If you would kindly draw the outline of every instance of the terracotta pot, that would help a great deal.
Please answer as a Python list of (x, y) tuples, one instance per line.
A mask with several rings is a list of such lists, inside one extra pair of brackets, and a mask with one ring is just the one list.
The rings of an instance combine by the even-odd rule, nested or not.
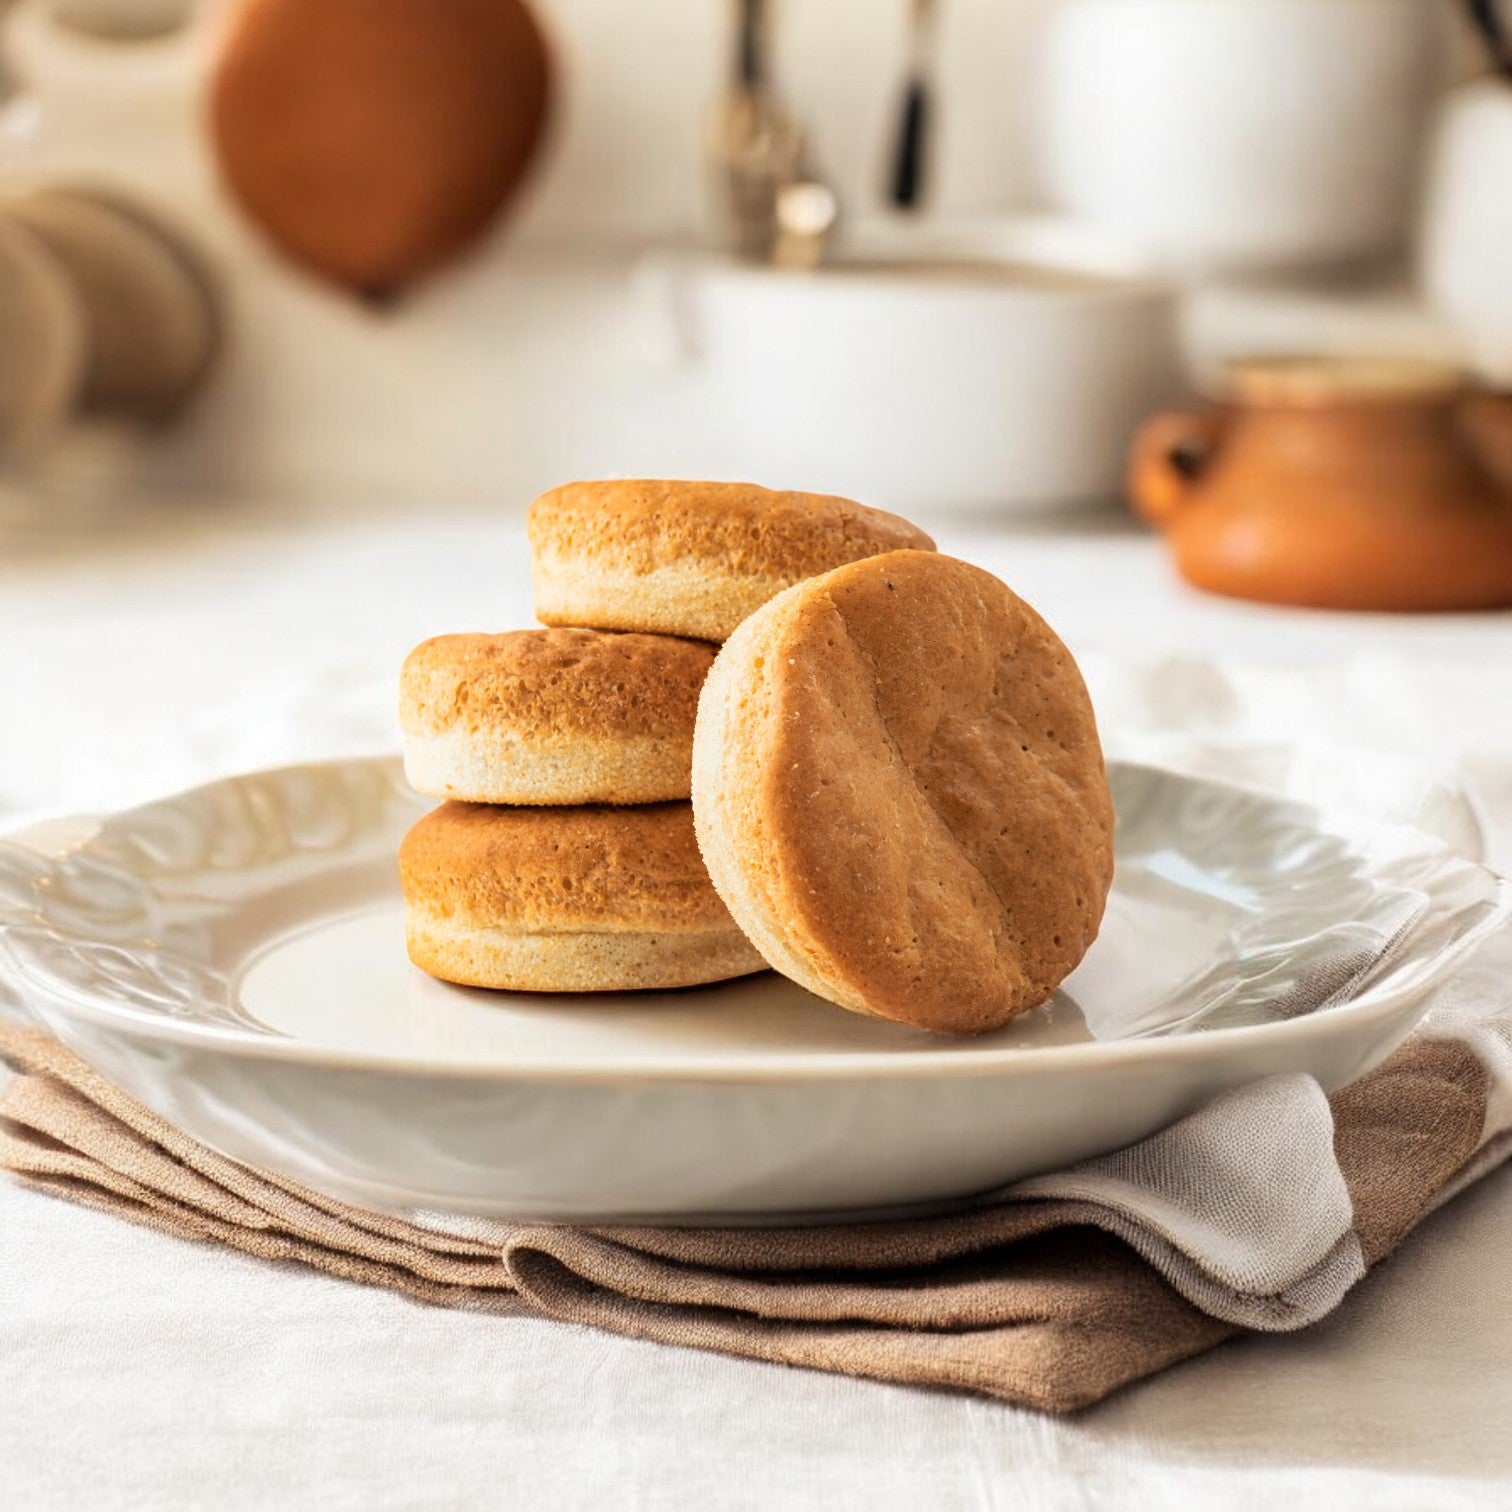
[(545, 38), (525, 0), (239, 0), (219, 51), (208, 90), (208, 122), (224, 180), (244, 209), (285, 252), (327, 278), (377, 300), (387, 300), (479, 240), (519, 189), (541, 143), (551, 97), (552, 63)]
[(1474, 610), (1512, 605), (1512, 397), (1472, 393), (1458, 370), (1424, 362), (1364, 359), (1274, 359), (1240, 364), (1231, 370), (1231, 401), (1205, 410), (1159, 414), (1144, 424), (1132, 449), (1128, 488), (1137, 511), (1166, 534), (1180, 572), (1199, 588), (1234, 597), (1300, 606), (1381, 611)]

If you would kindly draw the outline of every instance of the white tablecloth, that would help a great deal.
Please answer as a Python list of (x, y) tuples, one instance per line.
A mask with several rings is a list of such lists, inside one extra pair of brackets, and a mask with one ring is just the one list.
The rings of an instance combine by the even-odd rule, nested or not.
[[(1119, 1507), (1323, 1505), (1380, 1509), (1512, 1506), (1512, 1170), (1504, 1170), (1439, 1214), (1325, 1324), (1302, 1335), (1239, 1341), (1066, 1422), (981, 1401), (861, 1383), (662, 1348), (553, 1325), (444, 1313), (304, 1273), (161, 1238), (0, 1183), (0, 1500), (19, 1508), (636, 1506)], [(234, 512), (208, 526), (201, 516), (147, 518), (88, 543), (23, 538), (0, 553), (0, 815), (118, 805), (203, 774), (386, 736), (373, 678), (427, 633), (528, 623), (525, 557), (519, 514), (301, 523)], [(1292, 614), (1202, 600), (1175, 587), (1153, 542), (1110, 524), (998, 534), (941, 526), (940, 543), (1001, 573), (1086, 653), (1105, 708), (1117, 715), (1123, 659), (1217, 656), (1250, 664), (1199, 706), (1154, 710), (1157, 728), (1404, 751), (1416, 761), (1463, 762), (1496, 861), (1512, 867), (1512, 618), (1385, 620)]]

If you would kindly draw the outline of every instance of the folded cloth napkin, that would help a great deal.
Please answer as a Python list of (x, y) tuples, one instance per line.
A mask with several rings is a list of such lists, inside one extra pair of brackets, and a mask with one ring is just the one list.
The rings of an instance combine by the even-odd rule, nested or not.
[(961, 1214), (881, 1223), (766, 1229), (569, 1228), (428, 1217), (412, 1222), (358, 1209), (216, 1154), (133, 1100), (41, 1030), (0, 1021), (0, 1054), (15, 1073), (0, 1102), (0, 1163), (27, 1184), (167, 1232), (381, 1286), (424, 1302), (491, 1313), (530, 1312), (660, 1341), (875, 1379), (966, 1389), (1050, 1411), (1073, 1411), (1247, 1329), (1297, 1329), (1324, 1315), (1431, 1211), (1512, 1152), (1512, 1012), (1504, 989), (1512, 964), (1512, 930), (1493, 939), (1445, 992), (1421, 1031), (1378, 1070), (1327, 1099), (1308, 1077), (1275, 1077), (1230, 1094), (1142, 1143), (1051, 1176), (1030, 1179)]
[[(386, 1287), (422, 1301), (485, 1312), (546, 1314), (644, 1337), (878, 1379), (971, 1389), (1043, 1409), (1070, 1411), (1243, 1331), (1299, 1329), (1325, 1315), (1428, 1214), (1512, 1152), (1512, 930), (1489, 942), (1440, 994), (1418, 1034), (1379, 1070), (1326, 1099), (1308, 1078), (1275, 1078), (1226, 1097), (1137, 1147), (1020, 1185), (966, 1213), (917, 1221), (816, 1228), (742, 1230), (524, 1227), (428, 1216), (413, 1223), (355, 1209), (214, 1154), (130, 1099), (38, 1030), (0, 1024), (0, 1054), (17, 1072), (0, 1101), (0, 1163), (29, 1184), (176, 1234)], [(1512, 859), (1512, 736), (1505, 678), (1366, 659), (1305, 676), (1179, 657), (1144, 666), (1098, 657), (1082, 659), (1114, 751), (1361, 807), (1432, 830), (1473, 855), (1486, 839), (1505, 870)], [(123, 801), (264, 761), (388, 748), (392, 674), (348, 668), (257, 705), (220, 711), (176, 745), (155, 728), (134, 752), (115, 744), (60, 794), (78, 802)], [(1276, 731), (1310, 731), (1312, 749), (1276, 744)], [(1463, 736), (1457, 762), (1444, 759), (1446, 729)]]

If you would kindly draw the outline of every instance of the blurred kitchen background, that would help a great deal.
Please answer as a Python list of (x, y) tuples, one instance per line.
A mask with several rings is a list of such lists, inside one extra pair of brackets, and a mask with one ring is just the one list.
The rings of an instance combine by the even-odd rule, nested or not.
[(556, 482), (601, 475), (708, 476), (843, 493), (906, 512), (1035, 601), (1079, 651), (1204, 652), (1310, 663), (1399, 644), (1455, 665), (1512, 651), (1498, 608), (1512, 598), (1512, 0), (529, 0), (15, 0), (0, 9), (0, 697), (22, 732), (0, 762), (0, 809), (100, 806), (219, 770), (391, 737), (389, 677), (424, 634), (529, 622), (522, 508)]
[[(19, 0), (4, 18), (8, 89), (0, 133), (0, 178), (14, 189), (104, 190), (160, 217), (204, 266), (219, 334), (181, 410), (142, 437), (108, 406), (70, 403), (86, 424), (57, 424), (71, 387), (35, 326), (67, 322), (2, 258), (11, 435), (8, 510), (76, 511), (118, 493), (351, 501), (523, 500), (564, 477), (616, 474), (756, 476), (772, 484), (855, 491), (873, 503), (987, 511), (1109, 497), (1139, 411), (1173, 399), (1227, 357), (1265, 351), (1403, 352), (1467, 362), (1493, 381), (1512, 381), (1512, 90), (1476, 33), (1473, 6), (1447, 0), (532, 0), (551, 68), (544, 133), (525, 177), (482, 237), (374, 303), (359, 299), (285, 248), (238, 192), (234, 151), (294, 119), (355, 192), (383, 197), (397, 138), (382, 128), (364, 140), (360, 100), (379, 113), (392, 78), (376, 47), (343, 44), (341, 26), (367, 28), (361, 5), (190, 0)], [(869, 283), (835, 273), (757, 275), (662, 254), (740, 239), (728, 162), (767, 155), (811, 193), (788, 196), (799, 228), (756, 260), (881, 258), (894, 266)], [(1154, 275), (1174, 282), (1157, 293), (1089, 285), (1020, 298), (960, 288), (940, 260), (1047, 262), (1077, 272)], [(476, 15), (505, 0), (395, 0), (439, 33), (477, 28)], [(286, 94), (252, 79), (211, 130), (216, 69), (236, 79), (288, 60)], [(453, 107), (444, 70), (415, 68), (405, 95), (431, 90), (442, 113)], [(442, 180), (459, 143), (439, 133), (415, 138)], [(262, 16), (254, 63), (236, 73), (237, 27)], [(763, 98), (756, 123), (739, 116), (740, 67)], [(537, 83), (505, 59), (500, 90), (529, 96)], [(919, 103), (917, 142), (901, 144), (910, 81)], [(1177, 371), (1159, 350), (1169, 319), (1185, 363)]]

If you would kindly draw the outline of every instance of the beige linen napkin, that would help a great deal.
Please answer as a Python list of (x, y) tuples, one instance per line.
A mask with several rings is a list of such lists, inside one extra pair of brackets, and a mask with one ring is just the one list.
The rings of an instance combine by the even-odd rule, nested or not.
[(1251, 1327), (1278, 1329), (1305, 1325), (1335, 1306), (1345, 1290), (1439, 1204), (1502, 1159), (1512, 1145), (1512, 1033), (1508, 1021), (1485, 1013), (1484, 986), (1377, 1070), (1325, 1101), (1306, 1077), (1278, 1077), (1231, 1095), (1130, 1150), (1018, 1186), (998, 1199), (945, 1218), (787, 1229), (571, 1228), (428, 1220), (424, 1225), (356, 1209), (207, 1150), (86, 1067), (45, 1031), (0, 1022), (0, 1053), (16, 1074), (0, 1100), (0, 1164), (37, 1188), (184, 1238), (217, 1243), (272, 1261), (296, 1261), (338, 1277), (390, 1288), (422, 1302), (492, 1313), (529, 1312), (675, 1344), (875, 1379), (971, 1390), (1050, 1411), (1072, 1411)]

